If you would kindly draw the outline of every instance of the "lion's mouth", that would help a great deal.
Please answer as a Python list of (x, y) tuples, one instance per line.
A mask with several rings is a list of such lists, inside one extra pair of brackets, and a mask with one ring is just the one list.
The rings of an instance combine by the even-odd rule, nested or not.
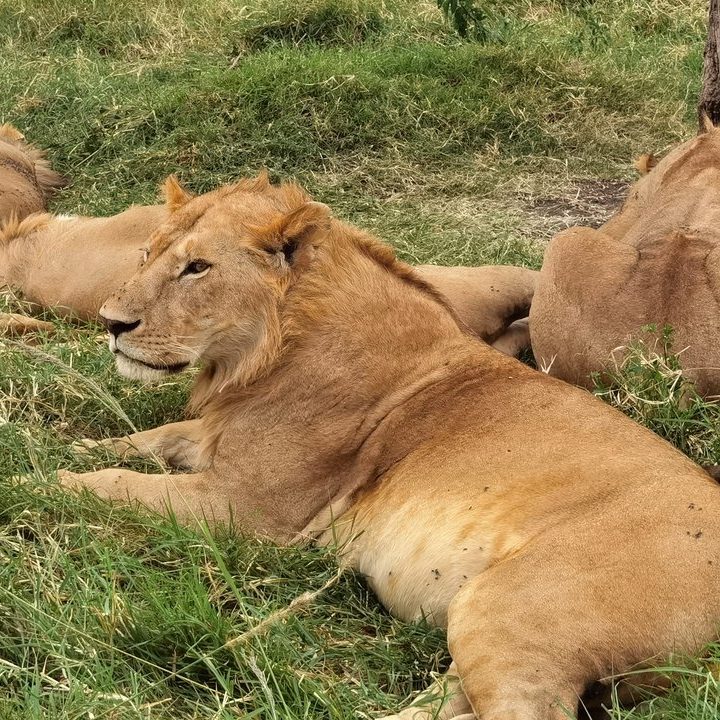
[(126, 360), (152, 370), (169, 374), (176, 374), (181, 372), (187, 368), (191, 364), (188, 362), (183, 362), (171, 364), (155, 364), (140, 360), (134, 357), (128, 355), (119, 349), (115, 349), (114, 354), (121, 357)]

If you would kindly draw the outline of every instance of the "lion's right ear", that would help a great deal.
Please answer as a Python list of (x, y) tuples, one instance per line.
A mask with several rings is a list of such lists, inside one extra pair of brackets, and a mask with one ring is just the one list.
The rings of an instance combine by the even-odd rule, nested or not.
[(163, 192), (168, 210), (172, 213), (178, 210), (190, 201), (195, 196), (184, 188), (174, 174), (167, 177), (163, 185)]
[(715, 125), (710, 117), (707, 112), (703, 111), (700, 116), (699, 130), (698, 134), (702, 134), (706, 132), (710, 132), (715, 129)]

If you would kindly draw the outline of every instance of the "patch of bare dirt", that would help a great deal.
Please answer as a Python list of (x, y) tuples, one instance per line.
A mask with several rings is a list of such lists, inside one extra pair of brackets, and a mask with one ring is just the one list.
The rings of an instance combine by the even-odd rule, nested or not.
[(577, 180), (563, 196), (542, 196), (534, 198), (527, 205), (528, 209), (540, 219), (542, 224), (556, 232), (571, 226), (578, 225), (596, 227), (607, 221), (621, 206), (627, 193), (630, 183), (612, 180)]

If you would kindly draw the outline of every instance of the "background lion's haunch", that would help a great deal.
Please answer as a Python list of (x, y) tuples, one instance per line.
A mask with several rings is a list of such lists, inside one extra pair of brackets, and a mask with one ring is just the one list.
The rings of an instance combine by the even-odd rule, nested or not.
[(51, 169), (43, 151), (26, 142), (22, 133), (9, 124), (2, 124), (0, 128), (0, 223), (15, 218), (19, 220), (34, 212), (45, 210), (49, 198), (60, 188), (66, 184), (66, 180), (58, 173)]
[(593, 386), (593, 375), (621, 363), (624, 350), (646, 325), (654, 327), (660, 336), (666, 326), (673, 329), (672, 350), (682, 354), (683, 371), (700, 393), (714, 398), (720, 394), (720, 237), (718, 230), (717, 189), (720, 183), (720, 129), (710, 127), (699, 135), (674, 148), (630, 189), (622, 210), (597, 230), (582, 227), (572, 228), (554, 238), (546, 251), (539, 287), (533, 303), (531, 321), (532, 345), (539, 366), (546, 366), (551, 375), (576, 384)]

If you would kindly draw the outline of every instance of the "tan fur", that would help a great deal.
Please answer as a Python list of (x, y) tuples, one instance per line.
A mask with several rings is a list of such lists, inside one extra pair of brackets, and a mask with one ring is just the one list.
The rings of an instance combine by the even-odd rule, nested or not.
[(21, 221), (14, 217), (0, 227), (0, 287), (6, 285), (20, 292), (24, 298), (40, 307), (51, 308), (61, 314), (87, 319), (94, 318), (105, 299), (139, 268), (150, 235), (168, 215), (164, 206), (133, 207), (122, 213), (106, 218), (52, 216), (47, 214), (34, 214)]
[(709, 132), (715, 129), (713, 122), (707, 113), (703, 112), (700, 119), (701, 121), (700, 133)]
[(22, 315), (13, 313), (0, 313), (0, 335), (7, 335), (11, 336), (18, 335), (24, 335), (28, 333), (39, 332), (51, 332), (55, 327), (50, 323), (39, 320)]
[(182, 186), (175, 175), (171, 175), (166, 178), (163, 187), (167, 205), (170, 211), (174, 212), (183, 206), (194, 196)]
[[(509, 339), (502, 340), (503, 335), (507, 333), (512, 323), (528, 316), (539, 273), (530, 269), (512, 266), (453, 267), (422, 265), (416, 268), (421, 277), (440, 290), (463, 322), (481, 338), (492, 344), (508, 343)], [(518, 325), (510, 332), (514, 337), (513, 351), (505, 354), (517, 355), (518, 347), (530, 347), (526, 327), (523, 332)]]
[(581, 385), (591, 385), (590, 374), (609, 366), (623, 357), (623, 347), (647, 325), (672, 326), (675, 334), (674, 350), (682, 353), (683, 368), (704, 395), (720, 394), (720, 206), (716, 197), (720, 184), (720, 129), (711, 129), (673, 149), (669, 154), (631, 188), (622, 210), (598, 230), (576, 226), (557, 235), (548, 247), (532, 307), (530, 325), (533, 350), (539, 366), (547, 367), (552, 375)]
[[(337, 543), (343, 561), (363, 573), (384, 604), (402, 620), (425, 618), (446, 628), (454, 666), (448, 681), (451, 706), (440, 718), (472, 710), (481, 720), (561, 720), (590, 682), (675, 653), (694, 652), (717, 635), (720, 613), (720, 489), (705, 473), (668, 444), (593, 397), (501, 355), (461, 328), (447, 308), (376, 240), (334, 218), (292, 185), (261, 194), (228, 188), (188, 201), (154, 237), (149, 262), (103, 306), (121, 371), (133, 376), (159, 375), (200, 358), (204, 366), (201, 383), (220, 375), (224, 384), (204, 400), (204, 418), (112, 441), (123, 453), (151, 451), (191, 466), (191, 474), (149, 475), (116, 468), (81, 475), (62, 473), (64, 485), (90, 487), (110, 499), (135, 498), (161, 511), (169, 503), (180, 518), (234, 519), (241, 527), (285, 542), (317, 534), (321, 543)], [(417, 717), (435, 717), (436, 706)]]
[(56, 190), (67, 184), (63, 177), (51, 169), (44, 152), (26, 143), (23, 134), (10, 124), (0, 125), (0, 222), (10, 220), (12, 216), (21, 219), (32, 213), (41, 211), (46, 209), (48, 199)]
[(9, 123), (0, 125), (0, 140), (11, 142), (23, 141), (26, 137), (20, 131)]

